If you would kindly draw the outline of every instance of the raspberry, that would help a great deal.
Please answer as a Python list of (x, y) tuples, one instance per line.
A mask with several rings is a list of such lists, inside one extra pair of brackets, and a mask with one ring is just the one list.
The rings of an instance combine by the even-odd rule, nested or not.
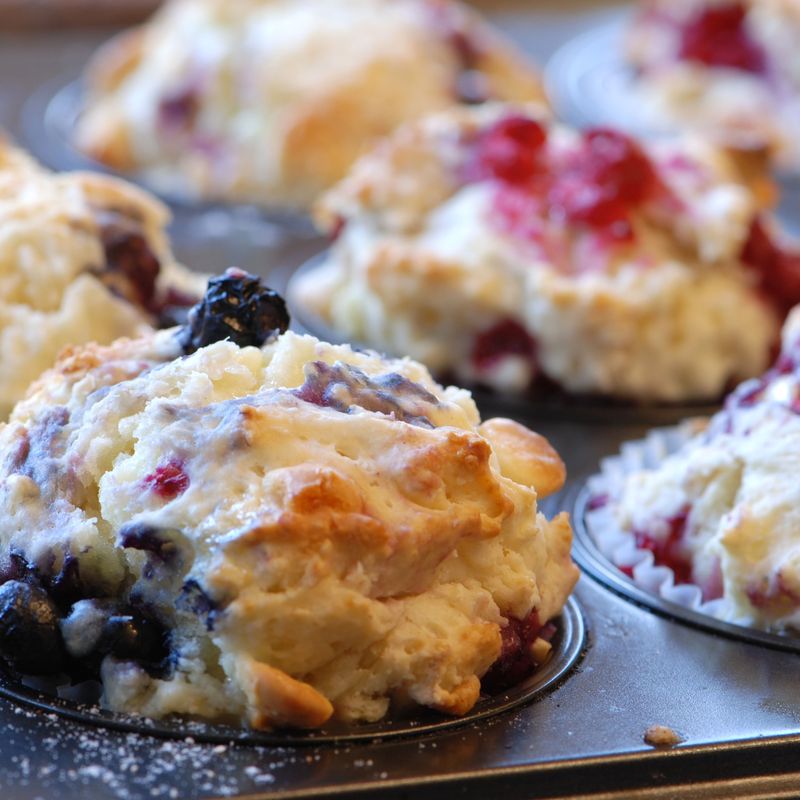
[(546, 132), (542, 125), (534, 120), (519, 116), (509, 116), (499, 120), (481, 134), (477, 140), (472, 170), (478, 178), (492, 178), (515, 184), (529, 182), (542, 168), (540, 164), (541, 151), (546, 139)]
[(762, 220), (756, 219), (752, 226), (741, 256), (743, 262), (758, 272), (761, 288), (775, 301), (779, 308), (785, 311), (800, 302), (800, 253), (785, 251), (772, 240)]
[(501, 654), (481, 680), (482, 687), (488, 691), (493, 692), (504, 690), (518, 683), (529, 675), (535, 666), (530, 652), (531, 646), (543, 629), (535, 609), (523, 620), (512, 617), (507, 617), (507, 623), (501, 630)]
[(750, 39), (745, 24), (747, 10), (744, 4), (739, 1), (723, 5), (716, 5), (702, 9), (688, 21), (680, 32), (680, 40), (678, 55), (680, 59), (699, 62), (708, 66), (728, 67), (756, 73), (763, 71), (765, 64), (765, 57), (762, 48)]
[(620, 132), (604, 128), (594, 128), (584, 134), (583, 146), (565, 174), (558, 177), (550, 192), (551, 214), (564, 217), (568, 222), (583, 224), (597, 230), (602, 230), (618, 241), (629, 241), (633, 235), (629, 219), (631, 210), (651, 196), (659, 183), (651, 161), (636, 142)]
[(640, 146), (628, 136), (618, 131), (605, 128), (593, 128), (584, 133), (586, 168), (587, 173), (617, 201), (630, 205), (641, 203), (650, 195), (657, 181), (652, 164)]
[(528, 331), (517, 321), (509, 318), (501, 321), (481, 333), (475, 338), (470, 356), (472, 364), (479, 370), (485, 370), (490, 368), (499, 361), (508, 356), (521, 356), (533, 362), (535, 361), (536, 351), (535, 341)]
[(655, 563), (660, 566), (666, 566), (673, 570), (676, 583), (686, 583), (691, 581), (692, 573), (692, 566), (691, 561), (684, 552), (683, 543), (686, 531), (686, 525), (690, 509), (685, 509), (675, 515), (665, 520), (669, 530), (666, 537), (655, 537), (644, 531), (633, 531), (637, 547), (651, 551), (654, 555)]
[(189, 487), (190, 479), (184, 470), (182, 461), (173, 459), (164, 464), (157, 467), (155, 471), (144, 477), (143, 483), (146, 487), (163, 499), (169, 501), (181, 494)]

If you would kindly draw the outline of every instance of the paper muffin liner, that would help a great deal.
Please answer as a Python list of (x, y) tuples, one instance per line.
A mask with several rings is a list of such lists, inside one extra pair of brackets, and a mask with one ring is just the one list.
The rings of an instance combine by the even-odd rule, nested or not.
[(666, 457), (680, 449), (699, 430), (701, 423), (697, 420), (689, 420), (677, 426), (652, 430), (644, 439), (624, 443), (619, 454), (603, 459), (599, 473), (590, 478), (587, 484), (589, 495), (584, 514), (586, 531), (603, 557), (631, 578), (636, 586), (665, 600), (721, 620), (729, 620), (728, 605), (724, 598), (703, 601), (701, 587), (691, 583), (676, 583), (674, 571), (669, 567), (656, 564), (654, 555), (650, 550), (638, 547), (633, 533), (622, 529), (614, 516), (613, 508), (620, 495), (625, 478), (635, 472), (658, 467)]

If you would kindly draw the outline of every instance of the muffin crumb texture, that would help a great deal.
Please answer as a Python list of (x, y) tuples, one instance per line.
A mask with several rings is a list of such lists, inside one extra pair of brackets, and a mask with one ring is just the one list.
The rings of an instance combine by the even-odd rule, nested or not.
[[(19, 638), (40, 642), (41, 664), (16, 663), (20, 671), (54, 672), (57, 665), (102, 677), (104, 706), (156, 718), (176, 713), (265, 727), (317, 728), (329, 719), (378, 720), (393, 702), (421, 704), (452, 715), (469, 712), (484, 686), (506, 687), (546, 658), (552, 625), (578, 576), (570, 557), (571, 530), (566, 514), (549, 521), (537, 512), (537, 496), (561, 486), (564, 465), (544, 443), (524, 458), (507, 425), (502, 436), (482, 436), (476, 407), (466, 391), (438, 386), (421, 365), (409, 360), (392, 360), (285, 331), (277, 326), (260, 348), (219, 340), (185, 352), (180, 328), (109, 345), (74, 348), (36, 384), (0, 432), (0, 600), (0, 653), (13, 669), (15, 636), (3, 636), (3, 619)], [(224, 280), (247, 280), (230, 270)]]

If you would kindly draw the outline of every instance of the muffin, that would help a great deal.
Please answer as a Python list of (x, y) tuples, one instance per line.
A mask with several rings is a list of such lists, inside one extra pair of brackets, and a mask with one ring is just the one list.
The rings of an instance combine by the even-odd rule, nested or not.
[[(591, 505), (598, 513), (610, 516), (638, 552), (627, 551), (628, 570), (640, 583), (653, 565), (670, 570), (670, 583), (694, 585), (715, 616), (727, 621), (779, 632), (799, 633), (800, 625), (800, 491), (795, 483), (800, 439), (800, 308), (794, 310), (785, 325), (781, 354), (774, 366), (759, 378), (743, 383), (727, 398), (724, 408), (698, 429), (684, 429), (673, 452), (648, 469), (631, 468), (613, 479), (609, 471), (605, 493), (597, 493)], [(607, 537), (608, 520), (594, 525), (600, 540)], [(652, 554), (642, 570), (637, 565), (648, 552)]]
[(322, 264), (293, 284), (293, 300), (343, 337), (395, 353), (407, 353), (438, 373), (507, 393), (554, 385), (565, 392), (640, 402), (676, 402), (716, 399), (729, 383), (756, 374), (767, 366), (787, 299), (800, 297), (796, 255), (785, 252), (766, 209), (775, 196), (755, 154), (724, 151), (689, 137), (640, 143), (613, 129), (596, 128), (578, 132), (551, 121), (536, 107), (499, 104), (445, 112), (408, 125), (356, 164), (348, 177), (322, 198), (315, 212), (320, 227), (336, 238)]
[(458, 716), (469, 711), (483, 687), (501, 688), (526, 676), (548, 651), (546, 623), (558, 614), (579, 574), (570, 559), (571, 528), (564, 513), (548, 522), (537, 510), (537, 498), (562, 486), (564, 465), (543, 438), (509, 419), (481, 420), (467, 391), (435, 384), (424, 367), (410, 360), (393, 360), (286, 331), (288, 319), (282, 300), (244, 272), (231, 270), (209, 283), (208, 293), (182, 327), (102, 346), (75, 347), (39, 380), (0, 432), (0, 543), (4, 564), (0, 589), (0, 656), (13, 671), (101, 675), (105, 707), (155, 717), (178, 713), (265, 727), (317, 728), (329, 719), (379, 720), (392, 704), (417, 704)]
[(639, 95), (644, 113), (658, 124), (690, 126), (727, 141), (767, 147), (785, 167), (800, 168), (800, 149), (795, 132), (800, 124), (800, 54), (796, 51), (800, 35), (800, 5), (784, 0), (679, 0), (644, 0), (626, 34), (626, 55), (636, 70), (635, 84), (642, 90)]
[(476, 103), (489, 99), (529, 100), (543, 97), (538, 73), (517, 51), (474, 12), (450, 0), (245, 0), (235, 3), (218, 0), (172, 0), (145, 25), (110, 42), (97, 54), (87, 71), (88, 98), (74, 135), (78, 147), (89, 156), (121, 172), (135, 170), (161, 189), (188, 197), (306, 209), (320, 192), (341, 178), (359, 153), (403, 122), (457, 103)]
[(93, 341), (108, 343), (122, 335), (138, 335), (171, 318), (181, 306), (191, 306), (201, 296), (205, 281), (176, 264), (163, 230), (170, 217), (166, 209), (149, 195), (121, 181), (91, 173), (51, 174), (5, 140), (0, 139), (0, 368), (0, 418), (5, 419), (16, 401), (20, 400), (29, 384), (54, 362), (62, 346)]

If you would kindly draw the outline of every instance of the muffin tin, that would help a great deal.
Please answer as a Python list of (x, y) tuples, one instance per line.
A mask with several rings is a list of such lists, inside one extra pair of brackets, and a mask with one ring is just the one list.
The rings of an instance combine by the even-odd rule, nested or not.
[(195, 741), (210, 743), (232, 742), (261, 746), (270, 746), (368, 743), (376, 739), (385, 740), (424, 734), (432, 734), (484, 720), (535, 700), (564, 680), (579, 659), (585, 648), (585, 629), (579, 604), (571, 598), (560, 615), (553, 621), (556, 631), (551, 642), (553, 648), (549, 659), (524, 681), (508, 690), (491, 695), (484, 695), (465, 717), (450, 717), (425, 710), (387, 718), (375, 723), (349, 724), (333, 721), (317, 731), (262, 732), (223, 725), (183, 719), (147, 720), (133, 715), (106, 711), (97, 706), (99, 684), (93, 683), (74, 687), (45, 679), (18, 680), (0, 667), (0, 696), (48, 712), (52, 712), (66, 719), (101, 726), (120, 731), (142, 732), (167, 738), (184, 739), (189, 723)]
[[(484, 414), (511, 414), (546, 435), (566, 460), (571, 480), (564, 493), (541, 503), (548, 515), (576, 504), (576, 556), (585, 572), (563, 617), (557, 655), (529, 685), (480, 709), (481, 716), (427, 727), (425, 721), (366, 731), (367, 740), (353, 741), (339, 731), (329, 731), (330, 739), (261, 735), (191, 722), (177, 725), (114, 715), (53, 701), (36, 690), (3, 680), (0, 704), (0, 796), (23, 800), (40, 797), (79, 798), (209, 797), (290, 798), (368, 797), (373, 798), (510, 797), (677, 798), (794, 796), (800, 783), (800, 702), (797, 698), (798, 651), (709, 625), (631, 592), (625, 578), (593, 554), (583, 534), (580, 491), (583, 479), (596, 472), (601, 458), (617, 451), (623, 441), (641, 438), (651, 424), (663, 424), (693, 410), (675, 409), (674, 417), (622, 408), (551, 408), (478, 394)], [(179, 257), (199, 270), (216, 271), (232, 263), (263, 274), (281, 291), (295, 268), (325, 247), (323, 242), (252, 210), (178, 206), (172, 232)], [(32, 90), (59, 75), (58, 87), (64, 86), (106, 34), (53, 34), (20, 41), (0, 35), (0, 66), (4, 75), (20, 76), (9, 91), (0, 86), (1, 121), (42, 159), (58, 166), (56, 153), (39, 151), (14, 114)], [(494, 10), (495, 19), (541, 60), (572, 34), (606, 16), (569, 17), (553, 3), (535, 11), (527, 3), (503, 2)], [(673, 749), (652, 748), (642, 738), (652, 724), (668, 725), (685, 740)], [(39, 101), (51, 102), (57, 86), (49, 84), (27, 106), (29, 122)]]

